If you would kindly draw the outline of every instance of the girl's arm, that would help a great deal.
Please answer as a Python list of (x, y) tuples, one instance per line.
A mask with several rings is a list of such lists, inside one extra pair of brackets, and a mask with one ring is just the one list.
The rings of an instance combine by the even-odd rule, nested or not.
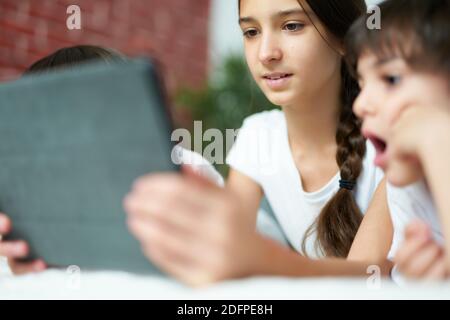
[(392, 243), (393, 233), (393, 227), (387, 202), (386, 185), (385, 178), (379, 185), (372, 199), (371, 204), (365, 215), (355, 238), (347, 259), (350, 261), (358, 261), (373, 265), (379, 266), (383, 274), (389, 274), (393, 264), (387, 258)]
[(191, 285), (200, 285), (226, 279), (258, 275), (297, 276), (303, 277), (320, 276), (367, 276), (367, 268), (372, 262), (337, 259), (311, 260), (275, 242), (260, 235), (243, 220), (243, 213), (248, 208), (243, 208), (241, 202), (236, 199), (236, 194), (223, 189), (192, 173), (182, 174), (160, 174), (143, 177), (135, 183), (133, 189), (124, 202), (125, 209), (128, 214), (128, 224), (131, 231), (141, 243), (144, 252), (157, 266), (179, 279)]
[(373, 265), (378, 267), (381, 275), (388, 276), (394, 264), (386, 258), (391, 246), (393, 235), (393, 228), (387, 203), (386, 186), (385, 178), (378, 187), (374, 195), (370, 206), (365, 215), (354, 241), (348, 256), (347, 260), (328, 258), (320, 260), (314, 260), (306, 258), (293, 251), (286, 249), (271, 241), (266, 240), (265, 248), (266, 248), (263, 260), (258, 263), (259, 269), (254, 272), (267, 275), (299, 276), (303, 277), (314, 276), (367, 276), (374, 271), (368, 268)]
[(432, 194), (437, 208), (444, 235), (445, 241), (447, 267), (450, 271), (450, 202), (449, 198), (450, 182), (450, 172), (449, 168), (450, 160), (450, 114), (447, 106), (414, 106), (405, 110), (397, 121), (391, 133), (390, 144), (391, 154), (390, 158), (394, 160), (400, 159), (400, 161), (410, 158), (415, 160), (421, 165), (417, 168), (417, 172), (422, 170)]
[(249, 219), (249, 223), (253, 226), (257, 225), (256, 224), (257, 214), (263, 194), (262, 188), (252, 179), (236, 170), (230, 169), (229, 175), (226, 184), (226, 188), (240, 203), (241, 207)]
[(438, 211), (445, 240), (446, 262), (448, 271), (450, 268), (450, 181), (450, 115), (443, 113), (435, 120), (431, 129), (436, 134), (430, 134), (426, 142), (422, 143), (419, 149), (420, 157), (422, 161), (422, 165)]

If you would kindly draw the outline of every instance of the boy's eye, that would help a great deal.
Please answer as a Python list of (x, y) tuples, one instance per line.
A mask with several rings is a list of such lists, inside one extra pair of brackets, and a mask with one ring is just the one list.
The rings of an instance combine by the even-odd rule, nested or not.
[(249, 38), (256, 37), (254, 36), (258, 35), (258, 31), (255, 29), (248, 29), (243, 32), (244, 37)]
[(400, 83), (401, 79), (401, 77), (396, 75), (386, 75), (388, 76), (384, 76), (383, 79), (389, 86), (394, 86)]
[(298, 31), (304, 28), (304, 24), (300, 23), (296, 23), (292, 22), (293, 23), (288, 23), (284, 25), (283, 30), (291, 31), (292, 32)]

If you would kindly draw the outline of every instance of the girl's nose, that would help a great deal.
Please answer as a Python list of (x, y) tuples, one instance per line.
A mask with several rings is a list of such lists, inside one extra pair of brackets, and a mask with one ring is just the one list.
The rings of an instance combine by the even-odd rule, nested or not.
[(277, 42), (275, 37), (269, 34), (266, 35), (262, 37), (262, 41), (259, 50), (259, 58), (262, 64), (269, 64), (273, 62), (274, 61), (280, 61), (283, 55), (282, 51)]

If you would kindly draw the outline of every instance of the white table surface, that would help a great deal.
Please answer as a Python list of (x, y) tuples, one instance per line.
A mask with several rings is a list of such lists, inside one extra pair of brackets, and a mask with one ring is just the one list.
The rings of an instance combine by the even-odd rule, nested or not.
[(303, 279), (264, 277), (222, 282), (205, 288), (193, 289), (185, 286), (172, 279), (152, 276), (141, 276), (119, 272), (89, 272), (81, 273), (77, 281), (65, 271), (57, 270), (49, 270), (42, 273), (22, 276), (2, 275), (0, 279), (0, 300), (5, 299), (176, 299), (276, 299), (413, 299), (450, 299), (450, 282), (435, 284), (423, 284), (413, 283), (401, 288), (391, 281), (386, 279), (382, 279), (378, 288), (363, 278), (356, 279), (344, 278), (317, 278)]

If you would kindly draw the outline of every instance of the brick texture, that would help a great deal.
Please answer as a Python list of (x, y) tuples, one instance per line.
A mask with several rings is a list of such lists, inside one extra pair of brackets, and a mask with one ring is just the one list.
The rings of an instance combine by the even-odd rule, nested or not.
[[(0, 0), (0, 82), (12, 80), (20, 76), (23, 71), (36, 60), (62, 47), (80, 44), (92, 44), (114, 48), (130, 56), (153, 56), (161, 63), (169, 93), (173, 93), (180, 85), (199, 86), (206, 80), (208, 61), (208, 20), (210, 0)], [(76, 4), (81, 8), (82, 30), (67, 30), (66, 21), (69, 16), (66, 12), (68, 5)]]

